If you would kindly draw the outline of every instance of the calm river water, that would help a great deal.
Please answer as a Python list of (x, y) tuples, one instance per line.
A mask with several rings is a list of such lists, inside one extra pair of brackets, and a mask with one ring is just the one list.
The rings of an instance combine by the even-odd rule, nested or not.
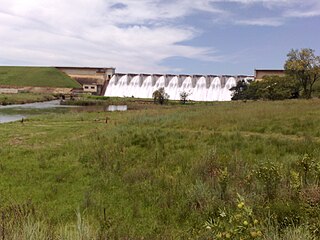
[(0, 106), (0, 123), (5, 123), (17, 121), (22, 119), (23, 118), (27, 118), (27, 115), (23, 114), (10, 114), (6, 113), (11, 109), (16, 111), (15, 112), (20, 110), (35, 109), (46, 109), (62, 107), (69, 107), (67, 106), (60, 105), (60, 100), (52, 100), (54, 101), (41, 102), (25, 104), (17, 104), (2, 106)]

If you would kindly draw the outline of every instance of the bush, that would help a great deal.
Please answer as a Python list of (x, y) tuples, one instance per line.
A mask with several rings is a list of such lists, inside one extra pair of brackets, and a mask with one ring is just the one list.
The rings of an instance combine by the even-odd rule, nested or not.
[(303, 177), (303, 181), (304, 185), (307, 185), (308, 183), (308, 179), (310, 171), (313, 169), (314, 163), (313, 159), (312, 158), (309, 154), (305, 154), (298, 162), (298, 166), (300, 169), (302, 173)]
[(182, 104), (185, 104), (188, 100), (188, 98), (189, 96), (191, 94), (184, 91), (180, 93), (180, 100)]
[(290, 99), (299, 97), (299, 86), (295, 80), (286, 76), (267, 76), (261, 81), (253, 82), (249, 84), (243, 81), (238, 82), (236, 87), (230, 89), (235, 91), (233, 95), (232, 100), (255, 100), (259, 99), (274, 100), (279, 100)]
[(210, 218), (206, 221), (205, 226), (208, 231), (212, 232), (213, 236), (217, 238), (230, 239), (261, 239), (263, 235), (260, 224), (262, 222), (255, 218), (253, 211), (251, 207), (246, 205), (243, 197), (238, 194), (237, 205), (237, 209), (233, 212), (229, 212), (224, 209), (220, 209), (218, 217), (214, 219)]
[(169, 95), (165, 92), (164, 88), (160, 88), (152, 93), (154, 94), (152, 95), (155, 103), (158, 103), (162, 105), (167, 103), (169, 98)]
[(270, 200), (275, 198), (277, 192), (278, 186), (280, 183), (281, 177), (279, 169), (275, 164), (271, 163), (266, 163), (268, 164), (263, 164), (259, 166), (256, 172), (258, 180), (262, 183), (263, 186), (268, 199)]

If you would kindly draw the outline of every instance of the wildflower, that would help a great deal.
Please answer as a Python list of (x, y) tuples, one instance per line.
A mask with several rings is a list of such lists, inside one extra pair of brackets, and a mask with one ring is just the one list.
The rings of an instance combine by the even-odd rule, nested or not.
[(239, 209), (243, 208), (244, 204), (244, 202), (241, 202), (237, 205)]

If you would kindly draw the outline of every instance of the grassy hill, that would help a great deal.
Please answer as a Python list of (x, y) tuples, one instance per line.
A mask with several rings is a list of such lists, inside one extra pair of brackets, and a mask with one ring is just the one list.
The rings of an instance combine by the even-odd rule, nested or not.
[(23, 86), (39, 87), (70, 88), (74, 88), (81, 87), (77, 82), (65, 74), (53, 67), (8, 67), (2, 66), (0, 69), (0, 85)]

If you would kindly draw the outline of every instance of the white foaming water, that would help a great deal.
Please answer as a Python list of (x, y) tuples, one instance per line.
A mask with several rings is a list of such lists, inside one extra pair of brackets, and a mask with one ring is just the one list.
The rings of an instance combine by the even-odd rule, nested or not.
[(129, 96), (128, 93), (128, 75), (124, 75), (119, 78), (117, 82), (117, 77), (115, 74), (110, 81), (106, 91), (105, 96), (116, 97), (124, 97)]
[(194, 90), (192, 82), (192, 78), (193, 77), (190, 76), (186, 77), (184, 81), (183, 81), (180, 89), (180, 93), (184, 92), (188, 94), (188, 99), (194, 100), (193, 99), (193, 94)]
[(141, 98), (142, 92), (140, 90), (140, 76), (138, 75), (136, 76), (134, 76), (130, 82), (127, 90), (127, 96), (132, 97)]
[(140, 94), (141, 98), (152, 98), (153, 90), (153, 80), (152, 76), (147, 76), (144, 80), (140, 90)]
[(170, 99), (174, 100), (178, 100), (180, 99), (180, 95), (178, 91), (179, 89), (179, 80), (178, 76), (173, 76), (175, 77), (172, 77), (168, 84), (169, 85), (165, 88), (165, 92), (169, 95)]
[(206, 86), (206, 78), (204, 77), (200, 77), (197, 81), (194, 89), (193, 98), (197, 101), (206, 101), (207, 99), (207, 94), (208, 90)]
[(220, 96), (221, 86), (221, 82), (219, 77), (215, 77), (212, 81), (210, 85), (208, 90), (207, 97), (210, 102), (210, 100), (213, 101), (218, 101)]
[(185, 76), (147, 75), (119, 75), (115, 74), (111, 79), (106, 90), (105, 96), (116, 97), (129, 97), (133, 96), (136, 98), (152, 98), (152, 93), (160, 88), (164, 88), (166, 93), (169, 95), (169, 99), (174, 100), (179, 100), (181, 92), (185, 92), (189, 94), (188, 99), (195, 101), (230, 101), (233, 93), (230, 89), (236, 85), (237, 81), (236, 77), (219, 77), (199, 76), (201, 77)]
[(105, 94), (105, 96), (108, 96), (113, 97), (114, 90), (117, 86), (116, 85), (117, 76), (115, 74), (110, 80), (107, 88)]
[(232, 97), (232, 91), (228, 90), (230, 89), (235, 86), (236, 86), (236, 81), (234, 77), (230, 77), (230, 79), (229, 77), (225, 85), (225, 86), (222, 91), (222, 95), (220, 99), (218, 100), (223, 101), (230, 101)]
[[(166, 78), (165, 76), (161, 76), (161, 78), (160, 76), (153, 87), (153, 89), (152, 93), (160, 88), (165, 88)], [(152, 95), (151, 96), (152, 98)]]

